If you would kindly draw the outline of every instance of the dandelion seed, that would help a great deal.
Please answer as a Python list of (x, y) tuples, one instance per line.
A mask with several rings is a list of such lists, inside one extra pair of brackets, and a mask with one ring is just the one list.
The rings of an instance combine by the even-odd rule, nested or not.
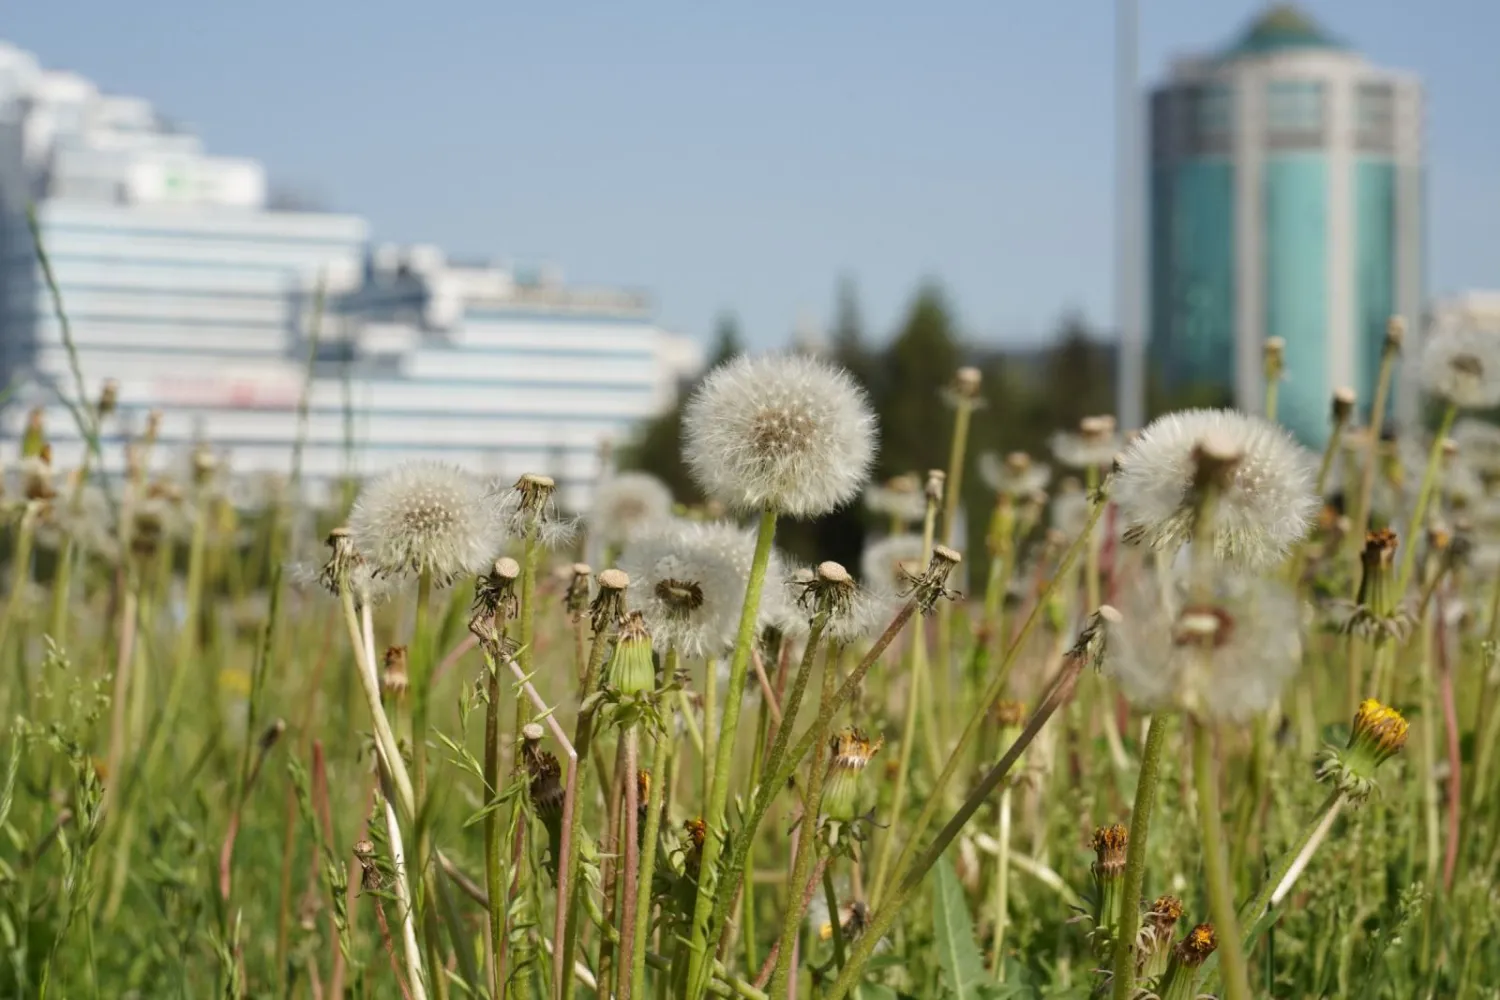
[[(718, 656), (730, 649), (735, 640), (755, 545), (754, 534), (730, 525), (672, 521), (644, 530), (624, 549), (619, 565), (629, 576), (633, 606), (640, 610), (659, 651), (674, 647), (687, 658)], [(758, 616), (761, 626), (784, 619), (783, 596), (779, 587), (766, 587)], [(767, 578), (778, 579), (782, 572), (778, 558), (773, 554)]]
[(350, 517), (349, 528), (353, 543), (376, 575), (429, 574), (435, 584), (446, 585), (459, 576), (473, 574), (488, 566), (503, 541), (502, 529), (485, 497), (483, 487), (463, 470), (447, 463), (424, 460), (405, 463), (371, 481), (360, 493)]
[(673, 499), (670, 489), (655, 476), (640, 472), (624, 472), (613, 475), (600, 484), (595, 493), (592, 513), (588, 519), (591, 533), (608, 545), (620, 546), (628, 543), (635, 533), (644, 527), (671, 517)]
[(978, 468), (981, 479), (995, 492), (1016, 497), (1025, 496), (1042, 490), (1050, 480), (1050, 470), (1048, 466), (1034, 462), (1026, 452), (1014, 451), (1001, 458), (992, 453), (985, 452), (979, 456)]
[(1420, 379), (1424, 391), (1462, 409), (1487, 409), (1500, 404), (1500, 335), (1471, 326), (1453, 323), (1438, 327), (1429, 334), (1423, 347), (1420, 364)]
[(684, 415), (684, 459), (698, 485), (710, 496), (739, 511), (768, 509), (795, 517), (813, 517), (835, 509), (853, 499), (866, 482), (875, 453), (877, 426), (865, 394), (845, 371), (803, 355), (772, 355), (756, 358), (741, 356), (712, 371), (687, 405)]
[(1118, 462), (1111, 494), (1117, 506), (1127, 541), (1170, 552), (1190, 541), (1194, 533), (1202, 484), (1202, 462), (1211, 457), (1202, 446), (1209, 442), (1224, 457), (1216, 464), (1225, 470), (1224, 481), (1216, 494), (1213, 528), (1215, 554), (1220, 558), (1250, 567), (1266, 567), (1279, 561), (1304, 537), (1321, 502), (1314, 492), (1315, 468), (1311, 456), (1282, 429), (1263, 420), (1230, 410), (1190, 410), (1165, 415), (1149, 425), (1123, 452)]
[(1296, 596), (1279, 581), (1238, 572), (1220, 572), (1201, 599), (1190, 599), (1186, 582), (1176, 577), (1164, 588), (1145, 578), (1126, 591), (1120, 610), (1108, 621), (1103, 663), (1129, 700), (1144, 710), (1180, 709), (1200, 718), (1242, 721), (1270, 708), (1301, 662), (1300, 607)]

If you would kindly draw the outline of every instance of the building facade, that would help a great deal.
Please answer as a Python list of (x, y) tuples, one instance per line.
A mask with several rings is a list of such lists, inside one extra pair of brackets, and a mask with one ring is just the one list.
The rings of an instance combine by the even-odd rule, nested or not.
[(1409, 74), (1377, 69), (1293, 8), (1281, 5), (1264, 12), (1229, 48), (1210, 57), (1181, 61), (1150, 97), (1147, 325), (1151, 374), (1165, 391), (1216, 386), (1242, 410), (1264, 410), (1263, 347), (1268, 338), (1281, 337), (1286, 343), (1286, 371), (1278, 393), (1278, 417), (1305, 442), (1318, 447), (1327, 437), (1330, 396), (1338, 386), (1354, 387), (1363, 408), (1371, 404), (1383, 335), (1394, 314), (1418, 329), (1424, 292), (1423, 99), (1420, 82)]
[[(435, 247), (373, 247), (366, 221), (354, 215), (278, 209), (260, 163), (207, 155), (197, 137), (162, 118), (143, 100), (105, 94), (84, 77), (43, 69), (30, 54), (0, 43), (0, 382), (17, 389), (0, 418), (0, 433), (13, 440), (32, 406), (42, 406), (58, 464), (65, 467), (80, 458), (84, 445), (63, 399), (77, 396), (76, 377), (26, 216), (30, 204), (72, 334), (85, 394), (95, 398), (106, 378), (119, 383), (119, 418), (110, 425), (125, 432), (158, 411), (163, 460), (203, 440), (226, 453), (231, 470), (289, 473), (304, 386), (309, 396), (301, 470), (309, 483), (379, 470), (406, 458), (441, 457), (499, 477), (544, 470), (558, 477), (565, 503), (581, 506), (598, 471), (600, 441), (619, 438), (672, 402), (679, 382), (701, 364), (695, 345), (658, 327), (646, 296), (629, 291), (573, 288), (548, 271), (529, 273), (503, 264), (454, 265)], [(106, 446), (107, 459), (118, 466), (122, 450)]]

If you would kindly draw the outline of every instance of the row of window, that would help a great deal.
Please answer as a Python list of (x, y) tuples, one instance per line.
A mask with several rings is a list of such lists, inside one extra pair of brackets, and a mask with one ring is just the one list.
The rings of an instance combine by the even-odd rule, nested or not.
[[(1273, 133), (1309, 133), (1321, 131), (1325, 126), (1326, 99), (1325, 84), (1321, 81), (1288, 79), (1269, 81), (1265, 96), (1265, 118), (1268, 130)], [(1232, 88), (1226, 84), (1211, 84), (1186, 90), (1190, 131), (1202, 137), (1226, 137), (1232, 132), (1234, 103)], [(1389, 83), (1358, 84), (1355, 94), (1355, 128), (1357, 133), (1388, 131), (1394, 119), (1394, 91)]]

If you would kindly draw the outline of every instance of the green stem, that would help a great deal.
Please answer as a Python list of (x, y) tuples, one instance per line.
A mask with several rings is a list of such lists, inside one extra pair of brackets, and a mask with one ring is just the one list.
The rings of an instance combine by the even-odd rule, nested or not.
[(1139, 922), (1151, 821), (1159, 778), (1160, 763), (1169, 721), (1167, 714), (1159, 713), (1151, 717), (1142, 754), (1131, 818), (1118, 935), (1114, 943), (1113, 970), (1113, 1000), (1130, 1000), (1135, 994), (1135, 939)]
[[(653, 901), (652, 887), (657, 859), (661, 819), (671, 754), (672, 740), (667, 732), (660, 732), (656, 736), (651, 772), (652, 780), (648, 801), (640, 867), (640, 890), (636, 900), (633, 947), (631, 955), (631, 987), (630, 995), (639, 999), (646, 997), (645, 984), (646, 955)], [(675, 653), (668, 652), (668, 669), (672, 667)]]
[[(487, 695), (483, 768), (487, 810), (483, 823), (483, 843), (491, 954), (498, 956), (502, 951), (505, 924), (502, 855), (502, 832), (498, 823), (498, 807), (500, 763), (499, 713), (500, 687), (497, 664), (486, 655)], [(492, 997), (499, 998), (505, 993), (500, 964), (495, 961), (492, 965)]]
[(1107, 503), (1102, 498), (1094, 503), (1086, 529), (1070, 546), (1052, 576), (1042, 588), (1018, 634), (1011, 643), (995, 675), (981, 696), (955, 747), (925, 800), (919, 816), (907, 834), (907, 840), (894, 869), (898, 874), (910, 868), (919, 845), (943, 800), (946, 787), (967, 755), (970, 746), (989, 718), (991, 707), (1003, 692), (1016, 658), (1034, 629), (1060, 580), (1066, 580)]
[(1193, 760), (1202, 853), (1209, 904), (1219, 943), (1218, 952), (1223, 971), (1225, 1000), (1247, 1000), (1251, 997), (1244, 951), (1233, 900), (1233, 889), (1224, 852), (1224, 836), (1217, 780), (1214, 765), (1211, 733), (1200, 722), (1192, 725)]
[[(840, 971), (846, 963), (846, 945), (841, 920), (841, 913), (834, 885), (832, 866), (824, 867), (822, 880), (826, 907), (830, 915), (831, 936), (834, 949), (835, 969)], [(1003, 797), (1002, 802), (1007, 801)]]
[(1005, 982), (1004, 941), (1008, 922), (1009, 872), (1011, 848), (1012, 786), (1008, 784), (1002, 787), (998, 810), (997, 849), (997, 864), (992, 903), (993, 942), (991, 952), (991, 966), (997, 982)]
[[(1265, 913), (1273, 895), (1311, 840), (1315, 832), (1324, 822), (1328, 814), (1339, 808), (1344, 799), (1344, 793), (1337, 788), (1328, 795), (1311, 820), (1302, 830), (1297, 838), (1288, 848), (1273, 871), (1269, 874), (1254, 897), (1239, 912), (1240, 925), (1252, 930)], [(1248, 953), (1250, 943), (1248, 939), (1245, 946)]]
[[(958, 515), (962, 502), (962, 493), (966, 451), (974, 402), (969, 396), (959, 396), (955, 412), (954, 430), (945, 481), (943, 517), (941, 539), (944, 545), (952, 547), (956, 532)], [(941, 692), (943, 696), (936, 708), (945, 715), (952, 700), (948, 695), (952, 680), (952, 652), (953, 608), (951, 602), (943, 602), (937, 609), (937, 632), (936, 655), (932, 679), (938, 679), (939, 685), (929, 684), (929, 690), (934, 698)], [(950, 728), (945, 717), (944, 732)]]
[(708, 922), (714, 903), (716, 867), (723, 844), (725, 812), (739, 718), (760, 603), (776, 527), (776, 513), (768, 508), (760, 516), (755, 550), (748, 577), (715, 757), (712, 791), (704, 817), (707, 826), (689, 941), (689, 998), (701, 998), (708, 984), (712, 951), (708, 938)]
[[(36, 524), (41, 508), (36, 501), (28, 501), (18, 526), (15, 547), (12, 557), (12, 572), (9, 592), (6, 596), (5, 609), (0, 618), (0, 657), (6, 656), (18, 609), (24, 602), (31, 571), (31, 560)], [(26, 673), (26, 656), (17, 657), (21, 672), (21, 693), (29, 691), (29, 678)]]
[(1397, 349), (1388, 342), (1382, 352), (1369, 424), (1368, 452), (1364, 466), (1357, 504), (1354, 511), (1353, 530), (1348, 537), (1348, 543), (1356, 554), (1363, 544), (1369, 525), (1382, 428), (1392, 379)]
[(622, 822), (623, 860), (621, 901), (618, 909), (619, 959), (616, 964), (616, 995), (622, 1000), (630, 1000), (633, 981), (633, 959), (636, 948), (635, 936), (638, 906), (642, 898), (646, 899), (649, 912), (649, 885), (643, 896), (640, 891), (639, 778), (639, 725), (631, 722), (621, 734), (625, 774), (624, 801)]
[(712, 798), (715, 774), (716, 754), (709, 754), (709, 748), (714, 746), (715, 719), (718, 709), (717, 704), (718, 682), (717, 659), (707, 658), (703, 665), (704, 674), (702, 708), (702, 735), (704, 752), (700, 761), (701, 767), (701, 795), (703, 803), (708, 803)]
[(1395, 591), (1398, 600), (1404, 595), (1415, 567), (1416, 544), (1425, 523), (1426, 511), (1436, 482), (1443, 457), (1443, 444), (1450, 432), (1458, 411), (1457, 405), (1449, 404), (1445, 411), (1433, 441), (1419, 491), (1405, 535), (1402, 539), (1402, 556)]

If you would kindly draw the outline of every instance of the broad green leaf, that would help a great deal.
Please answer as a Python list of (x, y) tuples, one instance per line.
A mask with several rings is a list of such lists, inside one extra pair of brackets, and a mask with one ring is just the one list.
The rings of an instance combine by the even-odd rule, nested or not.
[(987, 977), (975, 939), (971, 920), (962, 889), (950, 860), (940, 858), (933, 871), (933, 911), (935, 942), (939, 953), (938, 957), (950, 994), (960, 1000), (980, 1000), (988, 995), (992, 983)]

